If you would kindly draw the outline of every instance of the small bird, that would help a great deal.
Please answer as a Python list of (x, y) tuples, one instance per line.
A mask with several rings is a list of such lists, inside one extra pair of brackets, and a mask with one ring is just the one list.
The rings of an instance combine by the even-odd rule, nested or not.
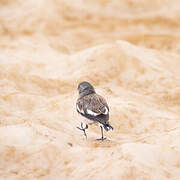
[(107, 131), (111, 130), (109, 129), (113, 130), (113, 128), (109, 123), (109, 108), (105, 99), (101, 96), (97, 94), (96, 93), (94, 88), (89, 82), (83, 81), (78, 85), (79, 97), (77, 100), (76, 105), (77, 112), (83, 116), (84, 117), (84, 122), (85, 123), (81, 122), (81, 127), (77, 127), (78, 129), (83, 131), (86, 138), (87, 138), (86, 129), (88, 129), (88, 125), (95, 124), (99, 124), (101, 129), (102, 137), (96, 140), (102, 140), (102, 141), (106, 139), (103, 135), (103, 128)]

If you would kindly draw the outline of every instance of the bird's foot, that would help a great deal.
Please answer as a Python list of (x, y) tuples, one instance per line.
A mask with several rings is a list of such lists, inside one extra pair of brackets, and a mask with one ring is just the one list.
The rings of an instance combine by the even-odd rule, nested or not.
[(106, 137), (102, 137), (95, 140), (98, 140), (99, 142), (99, 140), (103, 141), (107, 139)]
[(87, 135), (85, 130), (89, 128), (88, 127), (87, 123), (85, 127), (83, 127), (83, 123), (81, 121), (81, 127), (77, 127), (77, 129), (82, 130), (84, 132), (84, 136), (85, 136), (87, 140)]
[(83, 127), (83, 123), (81, 121), (81, 127), (76, 127), (80, 130), (84, 130), (83, 131), (89, 128), (88, 127), (87, 123), (85, 127)]

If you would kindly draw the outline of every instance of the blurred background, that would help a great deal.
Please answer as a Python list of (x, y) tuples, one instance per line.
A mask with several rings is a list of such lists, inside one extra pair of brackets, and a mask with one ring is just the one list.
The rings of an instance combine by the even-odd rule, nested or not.
[(1, 40), (1, 47), (8, 48), (7, 41), (10, 40), (13, 47), (17, 45), (22, 48), (27, 46), (33, 48), (38, 48), (38, 45), (51, 48), (53, 50), (67, 54), (71, 54), (86, 48), (105, 43), (110, 43), (122, 39), (137, 45), (164, 51), (170, 51), (179, 52), (179, 13), (180, 3), (176, 0), (154, 0), (150, 1), (142, 0), (123, 0), (119, 1), (113, 0), (100, 0), (96, 1), (92, 0), (65, 0), (67, 1), (59, 0), (41, 0), (37, 1), (33, 0), (24, 1), (18, 0), (1, 0), (0, 5), (0, 14), (1, 26), (0, 30)]

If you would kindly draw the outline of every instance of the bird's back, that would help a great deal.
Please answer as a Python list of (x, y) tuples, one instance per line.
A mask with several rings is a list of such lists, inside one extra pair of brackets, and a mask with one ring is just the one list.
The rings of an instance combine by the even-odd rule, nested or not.
[(107, 121), (108, 123), (109, 117), (109, 108), (105, 99), (101, 96), (95, 93), (91, 94), (84, 96), (80, 98), (79, 97), (76, 104), (77, 106), (77, 111), (83, 116), (91, 120), (101, 122), (99, 123), (106, 124)]

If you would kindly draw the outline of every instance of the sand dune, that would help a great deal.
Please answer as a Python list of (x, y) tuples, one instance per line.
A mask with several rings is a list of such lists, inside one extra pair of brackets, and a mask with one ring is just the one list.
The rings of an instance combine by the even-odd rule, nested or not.
[[(0, 179), (4, 180), (37, 179), (47, 180), (72, 179), (92, 179), (155, 180), (159, 179), (164, 180), (168, 179), (175, 180), (180, 179), (180, 54), (180, 24), (179, 1), (175, 0), (171, 1), (126, 1), (104, 0), (94, 1), (70, 0), (22, 1), (0, 0), (0, 7), (0, 132)], [(110, 122), (114, 128), (113, 132), (106, 133), (108, 140), (101, 142), (94, 140), (100, 136), (100, 129), (95, 126), (89, 127), (87, 141), (76, 128), (82, 121), (75, 108), (77, 96), (77, 84), (84, 80), (89, 81), (96, 87), (96, 91), (107, 99), (110, 109)]]

